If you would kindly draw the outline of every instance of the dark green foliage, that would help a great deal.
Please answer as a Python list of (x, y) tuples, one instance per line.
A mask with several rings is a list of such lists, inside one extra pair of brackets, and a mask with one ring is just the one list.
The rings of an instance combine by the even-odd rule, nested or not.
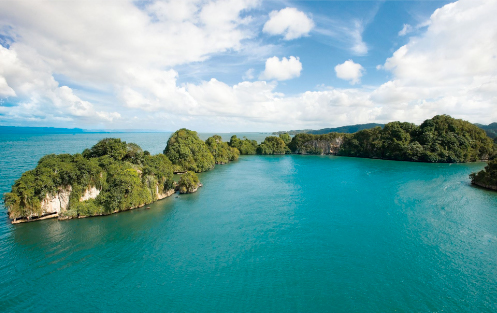
[(143, 176), (154, 176), (157, 180), (159, 188), (160, 193), (174, 188), (173, 171), (173, 166), (170, 160), (163, 154), (160, 154), (152, 156), (148, 155), (144, 156), (143, 169)]
[[(78, 154), (72, 155), (66, 154), (56, 155), (52, 154), (42, 157), (35, 169), (24, 173), (14, 184), (11, 192), (5, 194), (5, 203), (11, 218), (17, 218), (43, 215), (41, 202), (47, 195), (52, 196), (59, 190), (71, 187), (68, 210), (60, 214), (70, 217), (98, 215), (129, 209), (149, 203), (156, 200), (158, 194), (174, 188), (173, 173), (173, 165), (166, 156), (162, 154), (153, 156), (143, 153), (141, 148), (135, 144), (127, 144), (117, 139), (108, 139), (103, 140), (90, 149), (85, 150), (84, 155)], [(79, 202), (86, 190), (94, 187), (101, 192), (96, 199)]]
[(136, 164), (140, 164), (143, 162), (144, 158), (144, 153), (140, 146), (134, 143), (128, 143), (126, 149), (126, 153), (123, 159), (129, 162)]
[(257, 154), (267, 155), (280, 154), (284, 154), (290, 151), (283, 140), (281, 138), (273, 136), (270, 136), (265, 138), (265, 140), (261, 143), (257, 149)]
[(200, 172), (206, 171), (214, 168), (215, 162), (214, 157), (213, 157), (204, 141), (199, 138), (196, 132), (185, 129), (180, 129), (170, 136), (166, 147), (164, 153), (175, 166), (178, 171), (183, 171), (187, 170), (191, 171)]
[(393, 122), (386, 124), (384, 128), (375, 128), (361, 131), (346, 137), (344, 142), (339, 152), (339, 155), (400, 160), (431, 162), (469, 162), (488, 158), (492, 155), (494, 148), (491, 139), (486, 136), (485, 132), (471, 123), (444, 115), (439, 115), (422, 123), (419, 127), (410, 123)]
[(347, 135), (344, 134), (332, 133), (320, 135), (316, 135), (303, 133), (301, 133), (294, 136), (291, 141), (288, 145), (288, 147), (291, 151), (295, 153), (316, 154), (322, 154), (323, 150), (314, 146), (314, 143), (319, 142), (335, 142), (339, 139)]
[(72, 217), (72, 218), (80, 216), (89, 216), (102, 215), (106, 213), (103, 206), (98, 202), (94, 199), (91, 199), (81, 202), (78, 201), (72, 204), (69, 210), (68, 210), (62, 214), (63, 216)]
[(231, 161), (237, 160), (240, 154), (237, 148), (231, 147), (227, 143), (222, 141), (222, 139), (219, 135), (215, 135), (210, 137), (206, 140), (206, 144), (209, 150), (214, 157), (216, 164), (225, 164)]
[(497, 190), (497, 159), (489, 161), (484, 170), (477, 173), (472, 173), (470, 176), (472, 183), (480, 186)]
[(183, 174), (182, 174), (180, 179), (178, 183), (179, 192), (182, 193), (191, 193), (195, 191), (198, 187), (200, 182), (198, 177), (196, 173), (194, 172), (189, 171)]
[(292, 139), (288, 133), (282, 133), (284, 134), (279, 134), (279, 138), (281, 138), (287, 146), (291, 141)]
[(239, 153), (242, 155), (253, 155), (257, 153), (257, 148), (258, 146), (257, 141), (253, 140), (249, 140), (245, 136), (243, 140), (236, 137), (238, 136), (234, 135), (233, 135), (230, 140), (229, 145), (234, 148), (238, 149)]
[(100, 141), (90, 149), (86, 149), (83, 153), (83, 156), (87, 158), (93, 158), (107, 155), (111, 157), (116, 160), (122, 160), (125, 155), (126, 155), (127, 151), (127, 146), (126, 142), (121, 141), (121, 139), (115, 138), (107, 138)]
[(143, 184), (140, 175), (137, 170), (128, 163), (117, 163), (110, 166), (109, 168), (106, 187), (97, 198), (97, 201), (102, 204), (106, 212), (113, 212), (126, 210), (140, 206), (149, 203), (153, 202), (152, 191)]

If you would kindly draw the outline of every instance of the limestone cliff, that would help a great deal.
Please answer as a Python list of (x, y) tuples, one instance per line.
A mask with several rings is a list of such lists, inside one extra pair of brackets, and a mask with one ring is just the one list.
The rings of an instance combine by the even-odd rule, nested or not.
[(45, 198), (41, 202), (42, 216), (52, 214), (59, 213), (67, 209), (69, 205), (69, 201), (72, 190), (72, 186), (69, 185), (64, 187), (60, 187), (55, 193), (51, 193), (47, 194)]
[(159, 189), (157, 185), (156, 188), (157, 200), (160, 200), (170, 196), (174, 194), (175, 193), (175, 189), (164, 190), (161, 194), (159, 191)]
[(337, 154), (343, 142), (343, 137), (338, 137), (331, 140), (311, 140), (306, 142), (294, 152), (301, 154), (319, 154), (324, 155), (333, 154)]
[[(18, 223), (35, 220), (42, 220), (42, 219), (58, 217), (60, 213), (66, 211), (69, 207), (69, 203), (71, 194), (73, 190), (71, 185), (59, 187), (56, 192), (52, 193), (47, 193), (40, 203), (41, 211), (41, 215), (33, 214), (30, 215), (25, 218), (14, 219), (12, 223)], [(85, 190), (83, 194), (80, 199), (80, 201), (85, 201), (91, 199), (95, 199), (99, 195), (100, 191), (94, 185)]]
[(101, 191), (94, 186), (85, 190), (84, 194), (81, 197), (79, 201), (81, 202), (84, 201), (91, 199), (95, 199), (100, 193), (100, 192)]

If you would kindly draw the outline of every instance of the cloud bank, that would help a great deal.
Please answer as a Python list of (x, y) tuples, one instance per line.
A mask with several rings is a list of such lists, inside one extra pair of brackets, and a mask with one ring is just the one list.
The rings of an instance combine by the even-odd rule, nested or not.
[[(259, 81), (245, 81), (230, 85), (215, 78), (194, 83), (178, 83), (179, 75), (174, 66), (206, 60), (216, 54), (228, 51), (238, 51), (261, 30), (250, 13), (259, 5), (258, 1), (155, 1), (139, 7), (131, 1), (115, 1), (93, 2), (91, 8), (85, 2), (43, 1), (0, 1), (0, 34), (5, 38), (0, 49), (0, 123), (5, 125), (20, 124), (26, 125), (122, 128), (154, 128), (168, 130), (185, 127), (201, 131), (220, 131), (267, 130), (327, 127), (358, 123), (404, 120), (418, 123), (436, 114), (448, 114), (476, 122), (487, 123), (497, 121), (497, 18), (497, 2), (490, 0), (461, 0), (445, 6), (434, 12), (426, 29), (392, 54), (381, 67), (393, 78), (379, 86), (341, 89), (332, 87), (290, 95), (277, 92), (279, 81), (299, 78), (303, 65), (297, 57), (267, 59)], [(354, 84), (359, 82), (364, 72), (361, 65), (349, 60), (335, 68), (337, 76)], [(267, 27), (287, 39), (308, 34), (312, 26), (293, 28), (282, 22)], [(271, 14), (268, 22), (280, 15), (284, 9)], [(254, 79), (254, 71), (245, 73), (246, 79)]]

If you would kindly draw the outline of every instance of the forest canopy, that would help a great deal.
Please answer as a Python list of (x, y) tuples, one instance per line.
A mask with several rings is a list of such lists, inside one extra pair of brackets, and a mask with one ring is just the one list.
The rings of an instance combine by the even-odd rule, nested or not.
[(214, 156), (211, 153), (206, 143), (199, 138), (197, 132), (183, 128), (172, 134), (167, 143), (164, 153), (175, 166), (175, 171), (193, 171), (198, 173), (210, 170), (214, 168), (215, 162)]
[[(152, 156), (144, 153), (140, 147), (134, 143), (127, 144), (119, 139), (109, 138), (100, 141), (90, 149), (86, 149), (82, 154), (71, 155), (67, 154), (57, 155), (53, 154), (45, 156), (40, 159), (36, 168), (23, 174), (14, 184), (11, 192), (4, 195), (5, 204), (9, 209), (9, 217), (16, 218), (42, 215), (42, 201), (49, 195), (54, 195), (62, 191), (70, 191), (68, 207), (62, 214), (70, 217), (98, 215), (131, 209), (157, 200), (158, 195), (174, 187), (172, 164), (166, 156), (161, 154)], [(80, 201), (83, 194), (92, 187), (100, 191), (95, 199)]]
[(494, 144), (484, 131), (471, 123), (445, 115), (439, 115), (423, 122), (420, 126), (410, 123), (394, 122), (386, 124), (384, 128), (377, 127), (361, 131), (344, 137), (344, 142), (339, 151), (338, 155), (410, 161), (433, 162), (448, 162), (452, 163), (465, 162), (471, 162), (491, 158), (494, 152)]

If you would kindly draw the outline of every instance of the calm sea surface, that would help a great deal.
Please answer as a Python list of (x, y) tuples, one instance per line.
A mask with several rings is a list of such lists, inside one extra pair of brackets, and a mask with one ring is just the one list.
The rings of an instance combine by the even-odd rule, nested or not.
[[(483, 168), (485, 164), (426, 164), (325, 156), (246, 156), (234, 163), (218, 167), (200, 176), (205, 186), (193, 195), (174, 196), (150, 205), (150, 210), (140, 209), (104, 217), (65, 221), (50, 220), (13, 226), (9, 223), (5, 209), (0, 207), (0, 312), (497, 312), (497, 193), (475, 188), (469, 184), (468, 175)], [(0, 193), (7, 192), (14, 181), (26, 170), (34, 168), (38, 159), (47, 153), (75, 153), (93, 145), (101, 138), (117, 136), (129, 142), (135, 142), (155, 154), (164, 149), (169, 134), (159, 133), (121, 134), (0, 135)], [(245, 134), (260, 141), (265, 135)]]

